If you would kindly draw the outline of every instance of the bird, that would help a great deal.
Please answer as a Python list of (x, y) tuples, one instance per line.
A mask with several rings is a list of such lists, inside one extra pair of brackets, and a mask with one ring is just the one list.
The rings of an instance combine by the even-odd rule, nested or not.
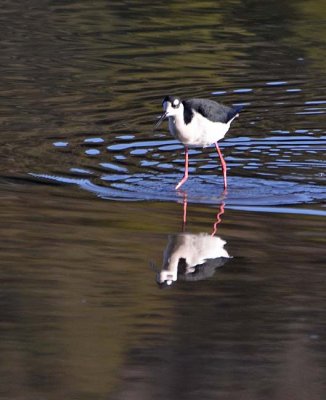
[(169, 132), (185, 146), (185, 168), (184, 175), (175, 188), (177, 190), (188, 180), (188, 148), (197, 146), (206, 147), (215, 144), (215, 146), (221, 162), (224, 181), (224, 190), (227, 190), (227, 169), (226, 164), (220, 149), (218, 143), (227, 133), (233, 120), (238, 116), (243, 107), (240, 105), (231, 107), (209, 99), (196, 98), (185, 100), (175, 96), (169, 95), (162, 100), (163, 113), (154, 127), (154, 131), (160, 126), (164, 119), (168, 118)]

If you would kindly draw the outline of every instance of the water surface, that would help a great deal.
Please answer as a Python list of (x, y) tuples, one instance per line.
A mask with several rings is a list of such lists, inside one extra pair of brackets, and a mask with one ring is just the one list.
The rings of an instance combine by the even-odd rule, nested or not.
[[(4, 399), (36, 398), (123, 399), (324, 399), (326, 379), (325, 334), (325, 172), (326, 168), (325, 93), (325, 10), (323, 1), (256, 2), (252, 0), (156, 3), (146, 1), (40, 2), (32, 0), (23, 5), (5, 1), (0, 15), (2, 44), (0, 121), (1, 265), (1, 294), (0, 345), (2, 354), (0, 395)], [(215, 99), (229, 105), (242, 104), (245, 108), (220, 145), (228, 166), (228, 192), (224, 192), (220, 166), (214, 148), (190, 150), (190, 177), (179, 193), (173, 189), (183, 173), (183, 147), (168, 133), (166, 123), (157, 133), (151, 130), (161, 112), (161, 99), (167, 94)], [(226, 252), (193, 268), (184, 266), (188, 256), (180, 243), (189, 237), (195, 248), (213, 233)], [(157, 274), (164, 268), (163, 253), (172, 255), (183, 249), (175, 281), (163, 290), (157, 283)]]

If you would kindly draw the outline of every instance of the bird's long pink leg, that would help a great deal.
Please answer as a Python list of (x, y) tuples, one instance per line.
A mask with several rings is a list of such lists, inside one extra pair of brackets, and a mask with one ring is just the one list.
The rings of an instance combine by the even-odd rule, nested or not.
[(185, 171), (184, 176), (181, 181), (177, 184), (175, 188), (176, 190), (178, 189), (185, 183), (188, 178), (188, 148), (189, 147), (185, 146)]
[(217, 142), (215, 144), (217, 152), (218, 152), (222, 166), (222, 170), (224, 179), (224, 189), (228, 188), (227, 187), (227, 181), (226, 174), (227, 170), (226, 163), (223, 157), (220, 149)]

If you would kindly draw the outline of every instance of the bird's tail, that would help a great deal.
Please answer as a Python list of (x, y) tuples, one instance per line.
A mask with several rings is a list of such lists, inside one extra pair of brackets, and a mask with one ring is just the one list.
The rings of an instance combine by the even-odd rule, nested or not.
[(242, 111), (243, 107), (243, 105), (237, 105), (239, 106), (234, 106), (233, 109), (233, 116), (231, 120), (231, 123), (235, 118), (239, 117), (239, 113)]
[(238, 115), (242, 110), (244, 106), (242, 105), (236, 105), (238, 106), (234, 106), (233, 109), (236, 116), (238, 116)]
[(228, 121), (226, 122), (231, 123), (237, 116), (238, 118), (239, 114), (243, 107), (243, 105), (237, 105), (239, 106), (234, 106), (230, 108), (228, 115)]
[(231, 123), (235, 118), (239, 116), (239, 114), (243, 107), (243, 105), (238, 105), (236, 106), (230, 107), (228, 112), (227, 119), (227, 123)]

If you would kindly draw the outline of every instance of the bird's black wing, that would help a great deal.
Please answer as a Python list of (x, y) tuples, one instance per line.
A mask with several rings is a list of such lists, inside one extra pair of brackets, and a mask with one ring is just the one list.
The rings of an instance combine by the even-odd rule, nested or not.
[(186, 121), (186, 117), (192, 114), (191, 109), (199, 113), (206, 118), (214, 122), (218, 122), (227, 123), (238, 114), (241, 110), (242, 106), (233, 107), (229, 107), (211, 100), (203, 99), (192, 99), (183, 101), (185, 111), (184, 112)]

